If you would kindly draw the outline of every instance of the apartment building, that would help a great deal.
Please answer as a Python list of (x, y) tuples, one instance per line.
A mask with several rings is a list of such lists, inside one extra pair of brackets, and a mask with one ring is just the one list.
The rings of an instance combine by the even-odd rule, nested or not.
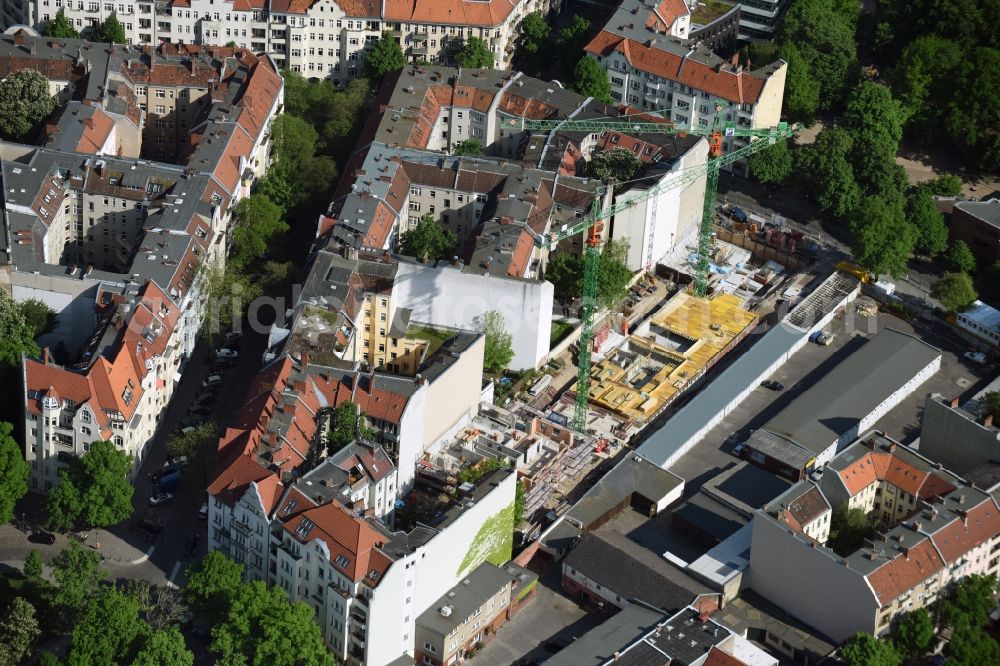
[[(0, 36), (0, 57), (5, 73), (31, 68), (50, 76), (50, 87), (66, 102), (44, 128), (41, 147), (6, 144), (0, 170), (5, 191), (4, 232), (9, 241), (2, 254), (4, 287), (17, 301), (37, 297), (58, 313), (58, 326), (39, 342), (60, 352), (24, 361), (25, 451), (32, 468), (31, 488), (44, 493), (56, 482), (60, 463), (85, 451), (94, 439), (109, 439), (133, 456), (138, 467), (193, 348), (204, 315), (199, 267), (224, 264), (230, 211), (267, 167), (271, 121), (283, 102), (283, 82), (271, 60), (244, 51), (119, 49), (78, 40), (50, 40), (22, 30)], [(195, 118), (201, 128), (175, 140), (184, 144), (182, 165), (137, 159), (150, 139), (143, 136), (146, 114), (129, 74), (143, 68), (186, 69), (193, 57), (225, 82)]]
[[(608, 73), (614, 101), (655, 112), (679, 125), (710, 127), (719, 112), (724, 121), (746, 128), (772, 127), (779, 122), (787, 65), (782, 59), (750, 70), (735, 60), (726, 61), (699, 42), (687, 41), (667, 32), (655, 11), (641, 0), (625, 0), (584, 50), (600, 62)], [(724, 149), (730, 150), (747, 145), (744, 137), (725, 138)]]
[(506, 623), (518, 606), (531, 591), (538, 578), (536, 574), (511, 562), (500, 566), (484, 561), (417, 618), (414, 658), (425, 666), (444, 666), (465, 659), (466, 655), (489, 640), (490, 636)]
[[(802, 480), (756, 513), (752, 524), (749, 587), (838, 643), (861, 631), (877, 635), (887, 634), (897, 614), (930, 605), (956, 581), (970, 574), (996, 574), (1000, 568), (1000, 510), (994, 498), (914, 451), (877, 432), (868, 433), (829, 462), (819, 481)], [(845, 504), (864, 511), (881, 525), (878, 535), (844, 558), (827, 547), (832, 509)]]
[(311, 78), (329, 78), (339, 85), (362, 74), (365, 55), (385, 32), (390, 32), (411, 61), (451, 63), (454, 54), (471, 36), (485, 40), (495, 57), (494, 67), (509, 67), (523, 17), (534, 11), (559, 11), (561, 3), (550, 0), (486, 1), (449, 0), (443, 4), (430, 5), (394, 0), (380, 5), (326, 0), (141, 0), (134, 2), (93, 0), (4, 0), (3, 11), (6, 26), (24, 24), (40, 29), (61, 10), (81, 33), (114, 12), (124, 27), (128, 44), (195, 44), (217, 47), (232, 43), (255, 53), (271, 53), (280, 69), (289, 68)]

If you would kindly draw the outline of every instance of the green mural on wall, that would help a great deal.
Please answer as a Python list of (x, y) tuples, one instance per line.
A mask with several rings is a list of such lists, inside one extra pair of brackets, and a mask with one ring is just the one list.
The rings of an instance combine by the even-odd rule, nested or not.
[(514, 502), (506, 508), (495, 514), (485, 521), (472, 542), (456, 573), (459, 576), (469, 570), (473, 569), (483, 562), (488, 561), (497, 565), (502, 565), (510, 560), (513, 550), (514, 512), (515, 514)]

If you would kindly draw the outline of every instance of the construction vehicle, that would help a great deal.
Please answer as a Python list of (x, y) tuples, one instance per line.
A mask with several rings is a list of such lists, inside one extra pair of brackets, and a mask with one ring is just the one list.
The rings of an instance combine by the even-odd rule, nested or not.
[[(616, 131), (629, 134), (650, 133), (705, 136), (709, 144), (709, 158), (705, 164), (681, 171), (637, 197), (615, 202), (602, 210), (600, 205), (607, 188), (596, 196), (589, 214), (553, 232), (535, 235), (534, 242), (537, 247), (554, 249), (560, 241), (580, 233), (585, 233), (584, 254), (584, 276), (580, 310), (581, 334), (579, 339), (578, 368), (573, 426), (578, 432), (586, 432), (586, 426), (594, 318), (596, 307), (599, 255), (604, 221), (621, 211), (705, 176), (707, 180), (694, 280), (694, 294), (699, 297), (707, 296), (709, 277), (709, 258), (714, 231), (715, 201), (721, 167), (739, 161), (777, 142), (792, 137), (798, 127), (781, 122), (775, 128), (749, 128), (722, 121), (722, 104), (717, 102), (715, 119), (711, 127), (680, 126), (664, 121), (636, 121), (617, 119), (590, 119), (534, 120), (523, 118), (509, 122), (525, 131), (537, 130), (593, 132)], [(751, 139), (750, 144), (724, 154), (723, 143), (725, 137), (746, 137)]]
[(866, 284), (872, 282), (873, 278), (872, 274), (859, 266), (848, 261), (842, 260), (835, 265), (837, 270), (854, 276), (861, 282)]

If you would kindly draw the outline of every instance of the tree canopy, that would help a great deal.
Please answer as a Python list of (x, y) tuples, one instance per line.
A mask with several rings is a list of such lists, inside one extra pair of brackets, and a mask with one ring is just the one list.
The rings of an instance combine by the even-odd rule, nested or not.
[(330, 420), (330, 429), (327, 436), (328, 454), (331, 454), (350, 444), (360, 438), (367, 439), (372, 439), (374, 433), (367, 427), (365, 414), (356, 403), (349, 401), (341, 404), (333, 411)]
[(80, 34), (73, 26), (69, 19), (66, 18), (64, 10), (60, 8), (54, 18), (46, 23), (45, 27), (42, 34), (47, 37), (58, 38), (79, 38)]
[(124, 29), (117, 17), (115, 12), (112, 12), (104, 21), (94, 26), (86, 37), (91, 41), (96, 42), (126, 44), (127, 38)]
[(19, 141), (29, 139), (32, 132), (53, 113), (57, 105), (56, 99), (50, 94), (48, 81), (46, 77), (35, 69), (22, 69), (9, 75), (0, 84), (0, 132), (6, 138)]
[(35, 330), (26, 318), (24, 310), (0, 289), (0, 364), (11, 366), (20, 365), (22, 353), (28, 356), (37, 357), (40, 351), (34, 340)]
[(958, 273), (947, 273), (935, 282), (930, 291), (930, 296), (939, 301), (948, 311), (961, 311), (977, 299), (978, 295), (968, 274), (963, 272)]
[(283, 217), (284, 211), (264, 194), (256, 193), (241, 200), (234, 209), (235, 217), (237, 224), (233, 232), (233, 248), (229, 258), (237, 267), (245, 269), (266, 254), (282, 255), (282, 248), (289, 226)]
[(614, 148), (610, 150), (603, 150), (594, 153), (588, 165), (588, 172), (590, 176), (605, 182), (612, 181), (619, 185), (632, 179), (641, 168), (642, 163), (633, 151), (623, 148)]
[(906, 221), (901, 202), (874, 196), (865, 198), (850, 219), (854, 256), (861, 265), (877, 275), (888, 274), (898, 277), (907, 271), (907, 262), (913, 251), (916, 241), (916, 229)]
[(114, 525), (132, 516), (132, 497), (134, 489), (128, 477), (131, 467), (130, 457), (109, 441), (95, 441), (90, 444), (90, 449), (82, 457), (72, 459), (68, 467), (60, 471), (60, 483), (50, 492), (46, 507), (48, 523), (54, 528), (65, 530), (77, 525), (103, 527)]
[(877, 639), (870, 633), (859, 632), (843, 646), (840, 653), (849, 666), (900, 666), (903, 660), (903, 656), (890, 639)]
[(15, 597), (9, 603), (0, 619), (0, 664), (6, 665), (23, 663), (32, 651), (41, 631), (34, 606), (23, 597)]
[(15, 504), (25, 495), (28, 489), (27, 482), (29, 475), (29, 467), (22, 454), (21, 447), (12, 436), (13, 428), (12, 424), (0, 421), (0, 523), (7, 523), (11, 521), (14, 515)]
[(954, 271), (969, 273), (974, 271), (976, 267), (976, 260), (974, 255), (966, 243), (962, 240), (958, 240), (951, 244), (944, 256), (945, 261), (951, 266)]
[(138, 605), (136, 601), (112, 586), (103, 588), (92, 602), (87, 605), (80, 619), (73, 628), (67, 662), (68, 666), (112, 666), (123, 663), (129, 654), (133, 643), (143, 631), (143, 623), (138, 615)]
[(576, 54), (582, 52), (585, 46), (591, 25), (590, 21), (578, 14), (574, 14), (570, 24), (562, 28), (559, 32), (556, 41), (556, 45), (562, 53)]
[(990, 415), (995, 421), (1000, 422), (1000, 392), (996, 391), (988, 391), (983, 394), (979, 401), (984, 415)]
[(461, 141), (456, 144), (452, 152), (455, 155), (482, 156), (484, 153), (482, 143), (479, 139), (472, 138)]
[(608, 104), (612, 103), (610, 82), (607, 73), (598, 61), (589, 55), (585, 55), (577, 63), (573, 72), (572, 90), (580, 94)]
[(366, 53), (364, 63), (365, 75), (374, 82), (379, 82), (390, 72), (401, 69), (406, 65), (406, 57), (399, 43), (390, 31), (383, 31), (374, 48)]
[(176, 626), (172, 626), (165, 629), (151, 632), (135, 658), (131, 666), (192, 666), (194, 662), (194, 655), (186, 646), (184, 638)]
[(957, 628), (962, 620), (966, 620), (972, 626), (978, 628), (984, 626), (989, 618), (989, 614), (996, 606), (996, 596), (998, 589), (998, 583), (995, 576), (989, 575), (974, 574), (965, 577), (958, 581), (950, 591), (947, 597), (939, 603), (939, 612), (942, 619), (950, 626)]
[(67, 626), (72, 626), (88, 605), (91, 598), (97, 591), (100, 580), (104, 577), (104, 573), (100, 568), (101, 557), (98, 553), (84, 548), (76, 541), (71, 541), (52, 562), (53, 575), (58, 585), (53, 597), (53, 605), (60, 611), (59, 616)]
[(832, 513), (830, 531), (827, 546), (839, 555), (845, 557), (855, 551), (863, 542), (864, 538), (870, 538), (875, 532), (875, 524), (865, 513), (863, 509), (850, 507), (845, 503), (834, 508)]
[(173, 435), (167, 440), (167, 451), (169, 456), (174, 457), (186, 456), (191, 461), (202, 461), (207, 450), (217, 444), (219, 435), (217, 425), (211, 421), (204, 421), (194, 426), (192, 430)]
[(456, 61), (462, 68), (487, 69), (493, 69), (494, 65), (494, 55), (485, 41), (478, 37), (470, 37), (454, 56)]
[(405, 255), (420, 258), (427, 256), (430, 260), (450, 259), (457, 248), (458, 238), (454, 233), (444, 228), (428, 214), (421, 217), (416, 227), (402, 234), (400, 240), (400, 252)]
[(520, 26), (520, 49), (530, 62), (536, 65), (540, 64), (544, 57), (545, 50), (549, 43), (551, 28), (540, 11), (528, 13), (522, 20)]
[(935, 629), (933, 619), (926, 608), (919, 608), (904, 614), (898, 619), (896, 629), (896, 641), (901, 649), (908, 655), (912, 657), (917, 657), (923, 654), (932, 644), (935, 634)]
[(908, 195), (906, 202), (906, 217), (917, 231), (916, 249), (925, 255), (931, 257), (938, 255), (947, 247), (948, 235), (948, 229), (944, 222), (944, 216), (938, 209), (928, 189), (922, 188), (917, 188)]
[(226, 608), (235, 590), (242, 584), (243, 566), (227, 557), (219, 551), (209, 551), (200, 561), (186, 570), (187, 583), (183, 589), (184, 597), (192, 609), (211, 624), (219, 623), (226, 614)]
[(484, 369), (495, 373), (506, 369), (514, 355), (512, 344), (512, 335), (508, 332), (503, 314), (498, 310), (489, 310), (483, 315), (481, 329), (485, 336)]
[(899, 102), (893, 99), (888, 87), (868, 81), (862, 81), (853, 91), (843, 115), (842, 125), (853, 138), (853, 150), (851, 159), (858, 182), (867, 185), (869, 194), (885, 194), (892, 186), (883, 181), (895, 166), (895, 160), (902, 133), (903, 114)]
[(821, 131), (815, 142), (799, 149), (794, 153), (798, 172), (808, 174), (807, 185), (818, 205), (826, 212), (843, 220), (860, 205), (861, 193), (848, 157), (853, 151), (854, 141), (850, 134), (842, 128), (832, 128)]
[(32, 298), (18, 303), (27, 324), (35, 337), (53, 331), (58, 323), (58, 318), (56, 314), (47, 304), (40, 300)]
[(545, 279), (554, 285), (554, 295), (557, 301), (564, 304), (571, 303), (581, 295), (583, 283), (583, 263), (579, 257), (565, 252), (551, 254), (545, 270)]
[(786, 180), (791, 174), (793, 170), (793, 163), (791, 154), (788, 147), (787, 141), (781, 140), (767, 148), (751, 155), (747, 159), (747, 164), (752, 175), (762, 183), (780, 183)]

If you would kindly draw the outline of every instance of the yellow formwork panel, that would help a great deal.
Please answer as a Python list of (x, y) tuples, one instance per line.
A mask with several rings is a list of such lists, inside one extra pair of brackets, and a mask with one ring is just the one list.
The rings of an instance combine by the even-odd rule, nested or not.
[[(645, 380), (641, 386), (633, 386), (627, 382), (626, 371), (610, 360), (603, 361), (595, 366), (589, 394), (592, 403), (641, 422), (647, 420), (695, 381), (719, 353), (756, 323), (757, 316), (741, 307), (741, 300), (730, 294), (721, 294), (708, 299), (699, 299), (680, 291), (651, 318), (652, 326), (668, 331), (673, 335), (690, 341), (690, 346), (682, 352), (665, 347), (648, 337), (631, 336), (629, 350), (643, 357), (644, 366), (658, 365), (659, 369)], [(666, 363), (648, 358), (651, 353), (670, 360)]]

